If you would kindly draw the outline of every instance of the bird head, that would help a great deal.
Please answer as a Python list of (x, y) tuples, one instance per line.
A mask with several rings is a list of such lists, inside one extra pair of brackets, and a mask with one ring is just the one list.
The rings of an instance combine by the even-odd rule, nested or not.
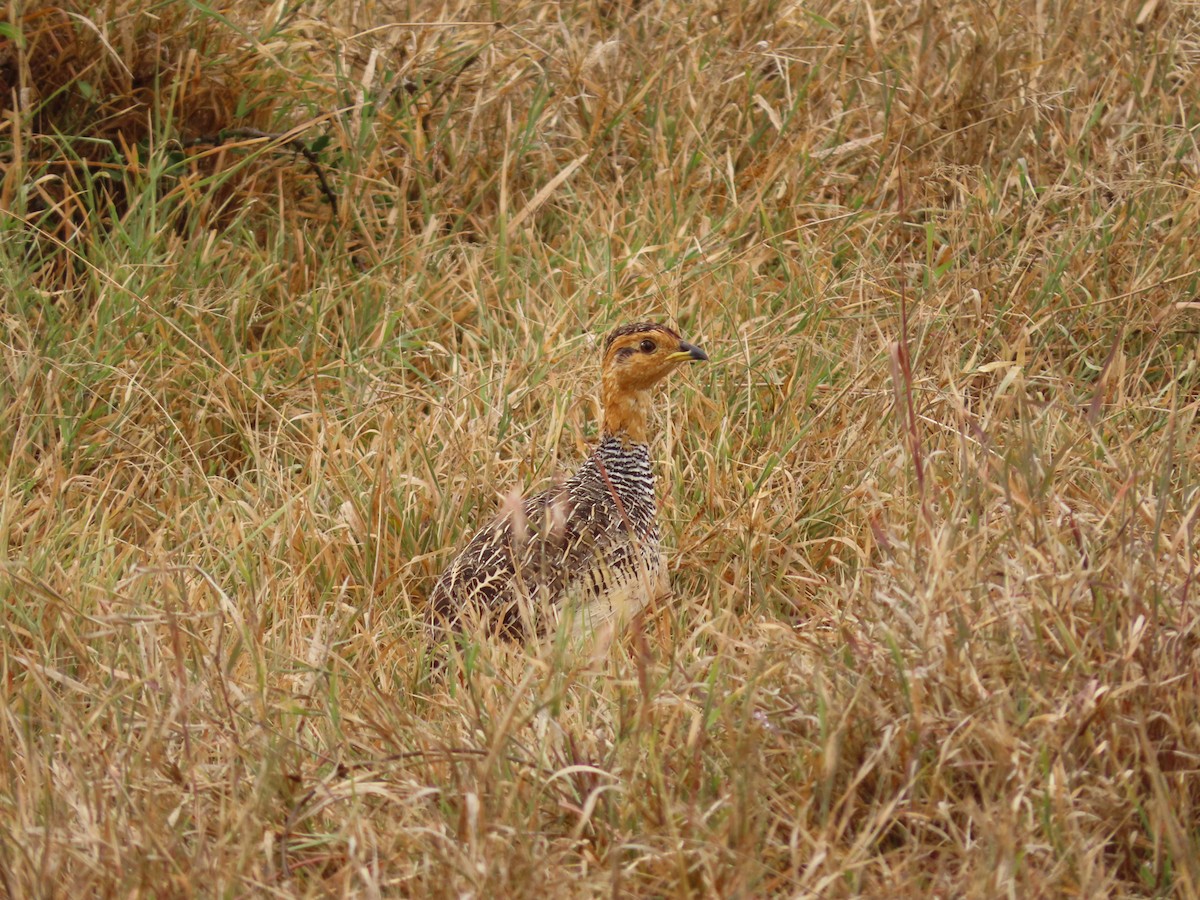
[(708, 361), (708, 356), (702, 349), (683, 340), (677, 332), (664, 325), (653, 323), (638, 323), (617, 327), (605, 340), (602, 360), (602, 402), (605, 412), (604, 430), (608, 433), (626, 433), (631, 440), (642, 443), (646, 440), (646, 421), (649, 410), (649, 389), (681, 365), (695, 361)]

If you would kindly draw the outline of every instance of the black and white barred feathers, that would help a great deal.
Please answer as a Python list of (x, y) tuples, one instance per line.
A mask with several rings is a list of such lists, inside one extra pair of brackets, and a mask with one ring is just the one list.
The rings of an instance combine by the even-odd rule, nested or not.
[(654, 481), (648, 445), (625, 443), (620, 437), (608, 435), (570, 479), (511, 508), (475, 534), (461, 554), (439, 579), (430, 598), (433, 625), (478, 617), (485, 629), (514, 637), (533, 631), (545, 632), (550, 619), (573, 616), (577, 625), (592, 627), (615, 618), (634, 615), (654, 596), (666, 592), (665, 570), (660, 548)]

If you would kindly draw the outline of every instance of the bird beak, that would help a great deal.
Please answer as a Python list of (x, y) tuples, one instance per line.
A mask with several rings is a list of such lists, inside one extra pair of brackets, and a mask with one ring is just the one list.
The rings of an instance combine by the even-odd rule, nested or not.
[(670, 355), (669, 359), (672, 361), (708, 361), (709, 358), (705, 351), (698, 347), (681, 340), (678, 350)]

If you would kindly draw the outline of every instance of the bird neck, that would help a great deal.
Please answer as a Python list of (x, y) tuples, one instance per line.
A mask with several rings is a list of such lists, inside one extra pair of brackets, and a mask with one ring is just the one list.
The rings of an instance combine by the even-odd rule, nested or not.
[(643, 390), (622, 390), (610, 389), (607, 384), (602, 393), (603, 418), (602, 429), (604, 437), (617, 437), (624, 444), (648, 444), (648, 423), (651, 411), (650, 392)]

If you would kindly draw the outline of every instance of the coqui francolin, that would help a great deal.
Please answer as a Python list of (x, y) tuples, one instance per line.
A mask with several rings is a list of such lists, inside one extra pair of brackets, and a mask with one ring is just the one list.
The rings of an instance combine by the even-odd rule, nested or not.
[(510, 505), (474, 535), (437, 581), (429, 600), (429, 623), (435, 630), (479, 628), (514, 639), (551, 633), (566, 621), (574, 631), (591, 631), (606, 623), (617, 625), (627, 622), (653, 600), (669, 593), (657, 522), (657, 506), (649, 443), (653, 418), (655, 386), (679, 366), (692, 361), (708, 361), (707, 353), (662, 324), (638, 323), (615, 328), (603, 343), (601, 379), (602, 435), (598, 446), (571, 477), (535, 496)]

